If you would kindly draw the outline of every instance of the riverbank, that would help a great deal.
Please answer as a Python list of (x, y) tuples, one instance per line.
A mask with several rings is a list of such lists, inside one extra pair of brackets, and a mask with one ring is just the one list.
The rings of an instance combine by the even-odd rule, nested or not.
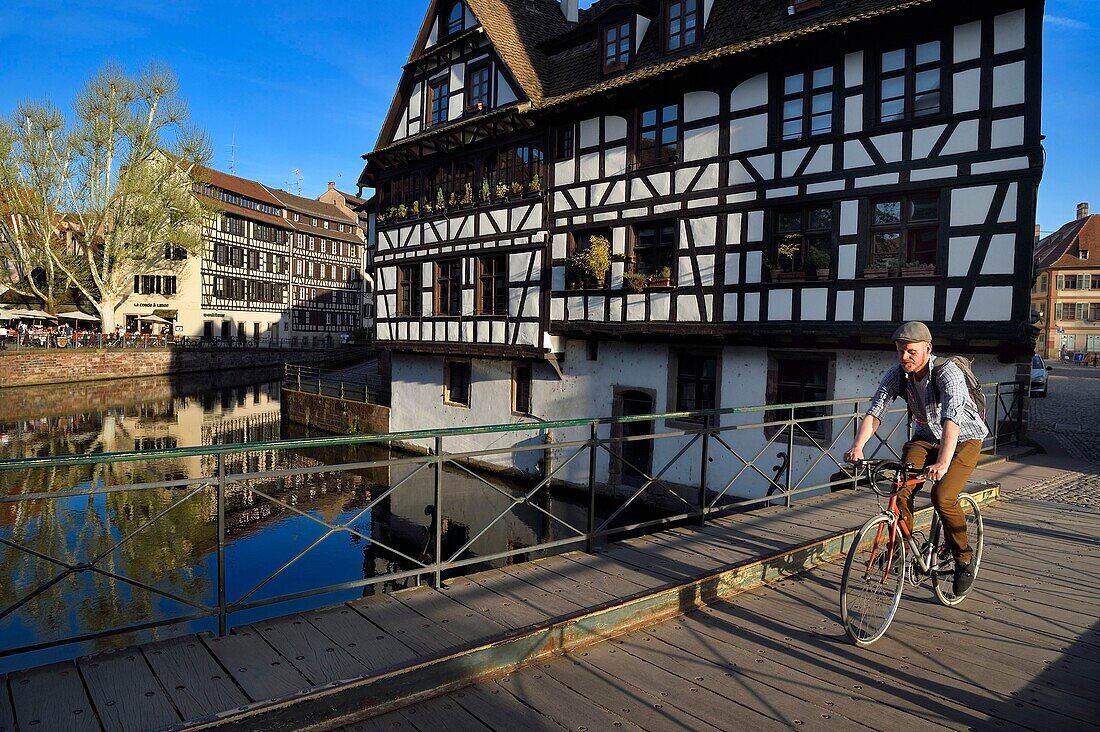
[(0, 356), (0, 388), (94, 381), (150, 376), (216, 372), (238, 369), (251, 369), (280, 366), (285, 362), (312, 362), (322, 360), (332, 354), (332, 350), (312, 349), (191, 349), (162, 348), (158, 349), (49, 349), (8, 352)]

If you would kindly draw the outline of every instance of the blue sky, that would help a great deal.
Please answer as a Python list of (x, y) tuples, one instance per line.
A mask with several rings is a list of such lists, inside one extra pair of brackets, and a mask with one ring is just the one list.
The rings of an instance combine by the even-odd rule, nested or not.
[[(233, 155), (236, 174), (295, 191), (300, 181), (302, 195), (319, 196), (330, 179), (352, 193), (362, 165), (360, 156), (372, 148), (425, 9), (427, 0), (396, 0), (325, 4), (191, 1), (39, 2), (0, 0), (0, 115), (9, 115), (20, 99), (48, 99), (67, 110), (81, 85), (109, 58), (136, 72), (151, 60), (166, 62), (177, 74), (194, 122), (208, 131), (216, 147), (212, 166), (228, 172)], [(1100, 29), (1100, 0), (1047, 0), (1044, 39), (1044, 129), (1048, 163), (1040, 195), (1038, 219), (1044, 231), (1051, 231), (1072, 218), (1078, 201), (1088, 201), (1100, 213), (1100, 45), (1094, 40)]]

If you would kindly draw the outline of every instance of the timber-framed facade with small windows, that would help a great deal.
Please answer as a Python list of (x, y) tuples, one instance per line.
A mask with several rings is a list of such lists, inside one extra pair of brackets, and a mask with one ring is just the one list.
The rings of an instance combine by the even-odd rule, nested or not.
[[(901, 320), (926, 320), (945, 350), (977, 355), (1011, 381), (1017, 360), (1030, 357), (1028, 318), (1035, 200), (1043, 163), (1040, 117), (1042, 3), (1031, 0), (958, 4), (942, 0), (677, 0), (597, 1), (584, 11), (553, 0), (466, 0), (463, 28), (443, 34), (456, 5), (432, 2), (360, 185), (378, 190), (379, 216), (375, 282), (378, 344), (394, 353), (394, 391), (399, 391), (403, 364), (416, 374), (430, 359), (474, 358), (473, 404), (507, 404), (504, 377), (482, 386), (476, 360), (532, 363), (531, 414), (568, 417), (553, 410), (554, 382), (594, 389), (589, 404), (606, 414), (618, 403), (599, 373), (622, 358), (646, 363), (633, 382), (613, 384), (622, 393), (655, 394), (654, 409), (681, 402), (675, 390), (702, 383), (683, 353), (699, 348), (715, 354), (717, 407), (820, 392), (814, 379), (824, 372), (835, 397), (865, 359), (889, 364), (890, 335)], [(732, 368), (749, 373), (759, 389), (720, 388), (723, 373)], [(437, 309), (437, 268), (445, 261), (461, 273), (447, 279), (448, 305)], [(452, 104), (432, 106), (430, 88), (445, 78)], [(781, 388), (768, 390), (769, 363), (782, 363)], [(500, 399), (477, 399), (482, 387), (502, 390)], [(431, 426), (429, 411), (405, 426)], [(820, 362), (799, 370), (815, 350)], [(496, 422), (514, 417), (501, 407)]]

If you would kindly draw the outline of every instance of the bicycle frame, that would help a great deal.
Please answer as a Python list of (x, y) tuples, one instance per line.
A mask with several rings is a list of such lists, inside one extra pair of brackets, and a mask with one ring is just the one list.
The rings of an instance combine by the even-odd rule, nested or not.
[[(916, 560), (922, 574), (929, 577), (939, 569), (933, 562), (935, 548), (930, 540), (924, 550), (918, 546), (912, 531), (902, 517), (898, 503), (900, 490), (907, 488), (919, 489), (927, 479), (923, 477), (907, 479), (908, 471), (906, 470), (898, 477), (894, 494), (890, 498), (889, 503), (882, 513), (890, 518), (890, 539), (888, 547), (890, 560), (893, 561), (893, 552), (897, 534), (894, 530), (895, 526), (900, 527), (902, 537), (911, 554)], [(938, 513), (934, 511), (928, 537), (935, 536), (940, 520)], [(881, 533), (886, 526), (880, 526), (875, 538), (876, 548), (882, 539)], [(874, 552), (868, 565), (868, 573), (874, 562)], [(889, 576), (890, 564), (888, 563), (884, 578)]]

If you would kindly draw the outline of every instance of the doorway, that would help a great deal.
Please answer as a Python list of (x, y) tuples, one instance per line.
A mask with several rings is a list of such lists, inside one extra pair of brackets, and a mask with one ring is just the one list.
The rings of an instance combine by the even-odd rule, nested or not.
[[(639, 486), (646, 481), (644, 474), (652, 474), (653, 450), (653, 439), (626, 441), (626, 439), (653, 434), (653, 420), (642, 421), (621, 423), (612, 425), (612, 438), (625, 441), (617, 443), (615, 452), (620, 456), (622, 460), (611, 460), (610, 472), (612, 479), (617, 475), (620, 483), (628, 485)], [(655, 395), (652, 391), (636, 389), (616, 389), (614, 396), (614, 416), (633, 416), (650, 415), (654, 413)]]

